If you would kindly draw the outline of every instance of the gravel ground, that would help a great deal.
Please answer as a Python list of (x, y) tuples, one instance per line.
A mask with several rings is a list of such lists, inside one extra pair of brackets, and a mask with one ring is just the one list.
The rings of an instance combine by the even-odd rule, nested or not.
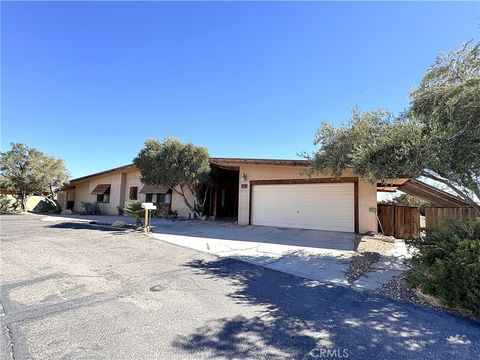
[(385, 255), (386, 253), (394, 248), (394, 244), (395, 238), (381, 235), (376, 235), (370, 236), (366, 235), (361, 237), (358, 244), (357, 252), (361, 253), (368, 252), (373, 252), (378, 253), (381, 255)]
[(370, 272), (372, 264), (378, 261), (380, 257), (380, 254), (375, 252), (363, 252), (354, 255), (351, 259), (347, 270), (345, 274), (346, 280), (351, 284), (366, 273)]
[[(380, 235), (364, 236), (360, 238), (357, 250), (358, 252), (352, 259), (346, 274), (347, 280), (351, 283), (371, 270), (371, 266), (379, 259), (381, 255), (384, 255), (394, 247), (394, 238)], [(409, 287), (405, 279), (408, 273), (403, 273), (402, 275), (394, 277), (392, 280), (376, 289), (374, 292), (392, 299), (404, 301), (414, 304), (428, 305), (428, 303), (418, 297), (414, 289)]]
[(404, 301), (415, 304), (426, 305), (431, 305), (420, 298), (419, 298), (415, 291), (415, 289), (410, 287), (409, 286), (406, 281), (406, 277), (409, 273), (403, 273), (402, 275), (395, 277), (389, 282), (381, 286), (377, 289), (374, 292), (393, 299), (398, 300)]
[(372, 236), (362, 236), (357, 239), (358, 244), (357, 248), (357, 252), (351, 259), (345, 275), (346, 280), (351, 284), (359, 278), (371, 271), (371, 266), (379, 260), (380, 256), (385, 254), (390, 250), (394, 248), (394, 243), (390, 242), (394, 238), (378, 235)]
[(456, 309), (441, 305), (440, 301), (431, 296), (423, 295), (423, 297), (418, 295), (416, 290), (408, 285), (405, 278), (408, 276), (408, 272), (402, 273), (402, 275), (395, 277), (389, 282), (381, 286), (373, 292), (395, 300), (404, 301), (413, 304), (427, 306), (434, 309), (440, 310), (447, 313), (468, 317), (478, 322), (480, 319), (477, 319), (467, 312), (461, 309)]

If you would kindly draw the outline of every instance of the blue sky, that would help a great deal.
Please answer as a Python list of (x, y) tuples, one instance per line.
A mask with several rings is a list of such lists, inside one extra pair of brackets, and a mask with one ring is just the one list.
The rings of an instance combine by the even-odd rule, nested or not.
[(348, 119), (350, 109), (355, 106), (364, 110), (379, 107), (400, 111), (408, 105), (408, 95), (440, 51), (456, 49), (463, 41), (480, 39), (480, 3), (346, 3), (272, 3), (238, 2), (234, 3), (98, 2), (41, 2), (37, 3), (1, 2), (1, 84), (2, 150), (7, 149), (10, 142), (23, 142), (48, 154), (64, 158), (71, 173), (75, 177), (129, 163), (138, 152), (146, 138), (171, 136), (208, 147), (212, 157), (296, 158), (298, 152), (313, 150), (312, 140), (321, 119), (338, 124)]

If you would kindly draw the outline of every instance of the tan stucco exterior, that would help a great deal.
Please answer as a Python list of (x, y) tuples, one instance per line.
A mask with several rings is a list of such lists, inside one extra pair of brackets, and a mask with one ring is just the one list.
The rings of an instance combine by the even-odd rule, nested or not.
[[(140, 175), (139, 171), (135, 170), (134, 171), (128, 172), (126, 175), (125, 183), (126, 182), (124, 191), (125, 203), (126, 204), (134, 202), (145, 202), (145, 198), (146, 196), (145, 194), (141, 194), (139, 193), (143, 186), (140, 180)], [(138, 189), (137, 200), (130, 200), (129, 197), (129, 192), (131, 187), (137, 187)]]
[[(184, 202), (183, 198), (179, 195), (173, 191), (172, 196), (172, 201), (171, 205), (172, 211), (177, 211), (179, 217), (186, 218), (192, 217), (193, 219), (193, 214), (192, 212), (187, 206)], [(185, 195), (190, 204), (193, 204), (194, 195), (187, 189), (184, 189)]]
[[(74, 199), (74, 212), (82, 212), (81, 202), (94, 202), (98, 199), (96, 195), (91, 195), (91, 193), (98, 184), (110, 184), (110, 197), (108, 203), (99, 203), (100, 210), (102, 214), (115, 215), (119, 214), (118, 207), (123, 208), (128, 201), (129, 197), (129, 190), (130, 186), (140, 186), (139, 172), (135, 169), (125, 172), (120, 172), (98, 176), (78, 183), (74, 183), (75, 188), (73, 197)], [(139, 197), (137, 201), (145, 201), (145, 194), (138, 194)], [(69, 200), (72, 194), (69, 191)]]
[[(96, 196), (90, 194), (97, 184), (110, 184), (110, 203), (100, 203), (101, 213), (113, 215), (118, 214), (118, 207), (123, 207), (130, 202), (129, 197), (130, 187), (137, 186), (139, 192), (143, 185), (140, 180), (140, 173), (134, 166), (116, 171), (106, 172), (71, 184), (75, 186), (74, 193), (69, 192), (68, 199), (75, 198), (74, 211), (82, 213), (81, 202), (96, 202)], [(237, 167), (239, 170), (238, 225), (249, 225), (250, 215), (250, 182), (256, 180), (285, 180), (306, 179), (310, 177), (305, 171), (306, 167), (297, 165), (277, 165), (234, 163), (230, 162), (224, 166)], [(377, 232), (376, 210), (377, 206), (377, 193), (376, 184), (358, 181), (358, 232), (363, 233), (372, 231)], [(172, 210), (178, 212), (178, 216), (187, 218), (193, 215), (180, 196), (173, 190), (171, 205)], [(354, 174), (349, 170), (345, 170), (341, 177), (353, 178)], [(138, 193), (138, 197), (136, 201), (145, 202), (145, 194)], [(330, 178), (330, 175), (313, 175), (312, 178)], [(193, 195), (187, 191), (187, 197), (193, 204)], [(247, 177), (242, 181), (242, 173)], [(244, 189), (242, 184), (247, 185)]]
[[(138, 187), (138, 191), (142, 190), (143, 185), (140, 180), (140, 173), (137, 169), (128, 173), (126, 177), (125, 196), (125, 203), (132, 202), (136, 200), (129, 200), (129, 191), (130, 187)], [(189, 218), (189, 214), (193, 218), (193, 214), (189, 208), (185, 204), (182, 198), (176, 193), (172, 191), (172, 196), (171, 205), (172, 211), (176, 210), (179, 217)], [(186, 189), (184, 189), (186, 196), (190, 203), (193, 203), (193, 194)], [(138, 197), (136, 201), (145, 202), (145, 194), (138, 193)]]
[[(267, 180), (306, 179), (310, 176), (305, 173), (306, 167), (296, 166), (262, 165), (244, 165), (240, 164), (239, 167), (239, 197), (238, 222), (241, 226), (249, 224), (250, 199), (250, 181), (255, 180)], [(358, 211), (359, 233), (365, 233), (370, 231), (377, 232), (376, 210), (377, 204), (376, 184), (365, 183), (360, 181), (358, 184)], [(343, 172), (342, 177), (355, 177), (350, 169)], [(329, 175), (313, 175), (312, 178), (329, 178)], [(241, 174), (246, 174), (246, 181), (241, 180)], [(241, 184), (248, 184), (247, 188), (242, 188)]]
[[(71, 183), (76, 187), (72, 190), (65, 191), (61, 196), (62, 200), (66, 207), (66, 200), (68, 195), (68, 200), (74, 200), (74, 211), (81, 213), (83, 210), (81, 204), (83, 202), (96, 202), (97, 195), (89, 195), (98, 184), (110, 184), (110, 198), (108, 203), (99, 203), (101, 213), (108, 215), (118, 215), (118, 207), (124, 208), (128, 203), (135, 202), (145, 202), (146, 198), (146, 194), (140, 194), (143, 185), (140, 180), (140, 172), (134, 168), (91, 177), (82, 181)], [(179, 217), (193, 217), (193, 214), (179, 195), (174, 192), (172, 194), (172, 210), (176, 210)], [(129, 200), (130, 187), (138, 187), (137, 200)], [(193, 194), (186, 189), (185, 192), (188, 200), (193, 204)]]
[(76, 212), (82, 212), (81, 202), (91, 202), (96, 201), (96, 197), (90, 195), (89, 186), (89, 181), (81, 183), (75, 185), (75, 195), (74, 206), (73, 210)]

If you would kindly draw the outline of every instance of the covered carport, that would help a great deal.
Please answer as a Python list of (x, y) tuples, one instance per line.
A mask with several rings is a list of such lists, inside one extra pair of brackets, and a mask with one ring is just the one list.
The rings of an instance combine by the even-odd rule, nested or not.
[(470, 206), (467, 202), (456, 196), (419, 180), (415, 179), (401, 178), (403, 179), (396, 179), (383, 183), (377, 183), (377, 191), (382, 192), (396, 192), (397, 190), (410, 195), (418, 197), (426, 201), (433, 206), (458, 207)]
[(379, 220), (383, 233), (397, 237), (403, 237), (403, 233), (409, 236), (419, 236), (420, 227), (436, 227), (441, 223), (448, 219), (462, 219), (475, 217), (479, 215), (467, 202), (456, 196), (417, 179), (397, 179), (390, 182), (377, 184), (377, 191), (388, 192), (394, 192), (398, 190), (406, 194), (420, 198), (426, 201), (428, 205), (425, 209), (425, 223), (422, 224), (420, 220), (420, 213), (418, 207), (399, 204), (383, 205), (378, 204), (378, 212)]

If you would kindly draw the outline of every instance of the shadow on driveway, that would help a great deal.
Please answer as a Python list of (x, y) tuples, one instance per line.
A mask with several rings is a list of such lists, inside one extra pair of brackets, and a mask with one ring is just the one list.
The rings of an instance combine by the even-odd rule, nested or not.
[(319, 284), (305, 279), (263, 268), (256, 267), (231, 259), (221, 259), (212, 261), (195, 260), (185, 265), (211, 277), (229, 279), (239, 289), (228, 295), (237, 303), (262, 305), (267, 310), (252, 318), (241, 316), (221, 319), (207, 323), (193, 332), (177, 338), (173, 346), (192, 352), (205, 352), (214, 357), (239, 358), (293, 358), (300, 359), (319, 358), (321, 348), (339, 352), (348, 351), (348, 359), (475, 359), (480, 350), (480, 325), (474, 321), (430, 309), (393, 301), (368, 293), (359, 293), (343, 287)]
[(129, 228), (120, 228), (116, 227), (114, 228), (110, 226), (98, 224), (83, 223), (69, 222), (61, 222), (63, 223), (58, 223), (51, 225), (46, 226), (50, 228), (61, 229), (69, 229), (84, 230), (88, 230), (103, 231), (113, 233), (125, 233), (133, 230)]
[[(220, 221), (208, 221), (181, 219), (170, 219), (152, 218), (151, 223), (152, 232), (159, 236), (163, 234), (217, 240), (225, 240), (243, 242), (252, 242), (268, 244), (327, 249), (342, 251), (353, 251), (355, 247), (355, 233), (328, 231), (260, 226), (245, 226), (237, 225), (232, 222)], [(120, 220), (133, 225), (135, 221), (134, 217), (100, 215), (57, 215), (44, 217), (46, 221), (86, 222), (93, 221), (110, 223)]]
[(187, 221), (176, 221), (161, 219), (152, 219), (152, 231), (159, 236), (163, 234), (185, 236), (221, 240), (252, 242), (280, 245), (328, 249), (343, 251), (353, 251), (355, 246), (355, 233), (315, 230), (249, 225), (251, 226), (240, 226), (229, 222), (211, 221), (205, 222), (197, 220)]

